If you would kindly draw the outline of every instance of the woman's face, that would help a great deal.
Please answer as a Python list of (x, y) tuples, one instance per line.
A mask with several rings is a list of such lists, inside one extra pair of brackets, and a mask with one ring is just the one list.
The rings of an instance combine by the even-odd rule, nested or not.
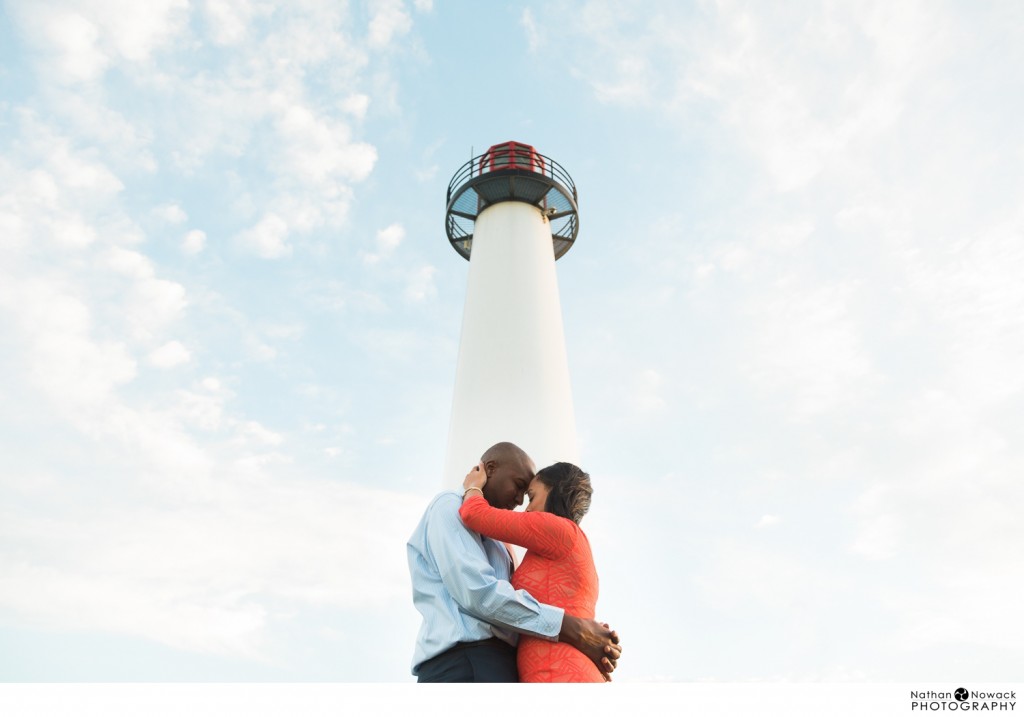
[(549, 491), (549, 487), (538, 478), (534, 477), (531, 482), (527, 491), (527, 495), (529, 502), (525, 510), (528, 512), (534, 511), (539, 512), (544, 512)]

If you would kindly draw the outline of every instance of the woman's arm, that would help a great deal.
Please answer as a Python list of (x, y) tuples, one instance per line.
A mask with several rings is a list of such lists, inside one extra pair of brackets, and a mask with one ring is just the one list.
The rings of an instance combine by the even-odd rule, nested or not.
[(469, 529), (497, 540), (521, 546), (546, 558), (557, 559), (567, 554), (575, 543), (577, 526), (567, 519), (545, 512), (519, 512), (494, 508), (479, 494), (474, 491), (466, 495), (459, 512), (463, 522)]

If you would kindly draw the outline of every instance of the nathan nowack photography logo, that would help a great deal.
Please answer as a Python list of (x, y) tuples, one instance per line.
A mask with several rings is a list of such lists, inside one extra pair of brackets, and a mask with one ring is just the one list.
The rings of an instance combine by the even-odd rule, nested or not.
[(924, 712), (946, 711), (1011, 712), (1015, 711), (1016, 699), (1015, 691), (973, 690), (963, 687), (959, 687), (949, 692), (929, 690), (911, 691), (911, 710)]

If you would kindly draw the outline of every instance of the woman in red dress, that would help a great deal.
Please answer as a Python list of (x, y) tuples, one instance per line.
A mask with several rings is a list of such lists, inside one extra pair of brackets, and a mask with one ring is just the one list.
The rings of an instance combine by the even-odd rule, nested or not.
[[(487, 479), (483, 464), (478, 465), (466, 477), (464, 483), (465, 493), (460, 515), (465, 525), (472, 530), (495, 539), (524, 547), (528, 551), (510, 581), (514, 588), (525, 590), (540, 602), (564, 608), (567, 613), (580, 617), (594, 619), (598, 590), (598, 579), (588, 539), (578, 524), (589, 508), (592, 491), (589, 475), (571, 463), (557, 463), (538, 472), (530, 484), (527, 494), (529, 502), (524, 513), (490, 507), (481, 490)], [(606, 677), (589, 658), (568, 644), (521, 635), (517, 655), (520, 682), (604, 682)]]

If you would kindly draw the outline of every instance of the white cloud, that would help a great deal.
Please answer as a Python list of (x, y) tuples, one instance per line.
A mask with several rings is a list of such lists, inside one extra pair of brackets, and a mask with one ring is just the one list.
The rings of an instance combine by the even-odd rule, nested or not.
[[(52, 137), (39, 136), (39, 147), (53, 147), (47, 166), (62, 184), (111, 195), (123, 189), (121, 181), (105, 164), (154, 172), (162, 162), (190, 173), (217, 157), (261, 157), (256, 166), (269, 175), (254, 185), (247, 198), (286, 222), (290, 233), (307, 233), (326, 224), (339, 228), (346, 220), (352, 184), (366, 179), (376, 162), (376, 148), (355, 139), (347, 120), (363, 119), (372, 99), (360, 86), (360, 73), (366, 65), (365, 40), (354, 37), (348, 10), (340, 5), (313, 5), (294, 8), (227, 0), (202, 5), (203, 21), (196, 27), (226, 49), (216, 72), (196, 73), (189, 63), (166, 63), (148, 76), (131, 68), (131, 64), (156, 62), (164, 51), (179, 53), (207, 39), (191, 34), (188, 3), (170, 0), (147, 5), (145, 12), (123, 12), (102, 1), (39, 7), (24, 4), (15, 8), (19, 24), (50, 59), (67, 56), (69, 71), (48, 69), (63, 81), (100, 80), (111, 67), (124, 67), (136, 102), (125, 105), (121, 96), (79, 87), (59, 89), (48, 96), (51, 112), (98, 146), (84, 152)], [(252, 238), (261, 255), (281, 256), (290, 245), (279, 231), (265, 225)], [(376, 9), (378, 35), (408, 31), (399, 19), (407, 16), (401, 6), (382, 5)], [(79, 43), (50, 38), (45, 29), (68, 20)], [(238, 175), (239, 183), (222, 182), (226, 203), (241, 198), (249, 183)], [(331, 95), (346, 99), (323, 104), (310, 101), (320, 83), (330, 87)], [(157, 213), (167, 221), (181, 223), (184, 215), (167, 202)], [(192, 109), (179, 117), (163, 110), (168, 104)], [(289, 57), (289, 63), (274, 63), (273, 57)], [(251, 153), (254, 142), (265, 149)], [(315, 88), (307, 79), (317, 77)]]
[(342, 178), (359, 181), (367, 177), (375, 164), (377, 156), (375, 148), (365, 143), (353, 143), (349, 141), (351, 133), (347, 125), (324, 116), (319, 116), (307, 107), (295, 104), (282, 108), (277, 124), (278, 130), (287, 143), (286, 150), (282, 155), (283, 162), (290, 170), (292, 176), (304, 183), (318, 185), (336, 178)]
[(148, 359), (150, 364), (159, 368), (172, 368), (187, 362), (191, 359), (191, 355), (187, 348), (178, 341), (172, 341), (163, 345), (149, 354)]
[(401, 224), (395, 223), (377, 232), (377, 244), (381, 251), (389, 253), (393, 252), (399, 245), (405, 237), (405, 231)]
[[(297, 342), (306, 326), (283, 314), (254, 319), (221, 271), (223, 258), (198, 225), (261, 257), (279, 258), (326, 241), (314, 231), (344, 226), (354, 184), (370, 176), (378, 153), (352, 129), (370, 108), (373, 83), (388, 81), (381, 67), (368, 72), (367, 41), (343, 4), (281, 6), (225, 0), (190, 8), (186, 2), (150, 2), (134, 8), (97, 0), (11, 6), (23, 43), (35, 49), (15, 70), (40, 79), (8, 103), (12, 136), (0, 158), (0, 318), (5, 376), (1, 417), (7, 426), (16, 416), (40, 431), (26, 442), (9, 437), (0, 450), (9, 469), (0, 478), (0, 611), (7, 622), (44, 629), (106, 632), (152, 640), (176, 648), (271, 661), (278, 656), (265, 648), (311, 609), (366, 609), (387, 600), (406, 600), (405, 558), (392, 545), (417, 519), (422, 499), (317, 478), (327, 438), (308, 453), (297, 446), (291, 414), (244, 405), (254, 395), (250, 359), (277, 356), (263, 338)], [(405, 8), (384, 3), (376, 7), (369, 34), (377, 50), (392, 45), (411, 28)], [(345, 285), (344, 301), (378, 312), (384, 304), (374, 293)], [(430, 267), (409, 279), (416, 300), (434, 294)], [(392, 253), (404, 229), (383, 229), (378, 248)], [(208, 252), (201, 265), (166, 254), (167, 244), (187, 255)], [(336, 469), (354, 453), (338, 434)], [(187, 386), (192, 369), (218, 372)], [(217, 57), (210, 65), (194, 61), (195, 53)], [(292, 370), (282, 362), (259, 370)]]
[(431, 299), (436, 298), (437, 294), (437, 288), (434, 281), (437, 270), (435, 266), (427, 265), (414, 270), (409, 277), (405, 290), (405, 298), (414, 302), (420, 302)]
[(766, 608), (788, 616), (791, 621), (798, 617), (787, 610), (795, 604), (804, 602), (815, 603), (823, 597), (841, 588), (840, 584), (830, 585), (827, 578), (787, 551), (775, 550), (753, 544), (737, 544), (727, 543), (718, 547), (709, 571), (698, 575), (696, 581), (707, 604), (715, 609), (731, 613), (757, 612)]
[(265, 362), (274, 360), (278, 355), (277, 350), (272, 346), (264, 342), (257, 337), (253, 336), (248, 336), (245, 342), (245, 348), (250, 359), (257, 361)]
[(47, 105), (51, 121), (58, 120), (79, 146), (91, 145), (99, 149), (104, 161), (112, 167), (123, 168), (150, 173), (158, 171), (158, 165), (153, 153), (153, 138), (150, 128), (143, 124), (137, 124), (126, 117), (124, 108), (115, 109), (106, 105), (90, 92), (80, 92), (77, 87), (55, 88), (46, 94), (49, 99)]
[(390, 257), (401, 243), (405, 236), (405, 229), (401, 224), (395, 223), (390, 225), (385, 228), (378, 231), (376, 235), (376, 244), (377, 250), (373, 253), (365, 253), (362, 255), (365, 263), (370, 264), (375, 264)]
[(542, 42), (542, 38), (531, 8), (527, 7), (523, 9), (520, 18), (520, 22), (526, 35), (528, 47), (531, 52), (536, 51)]
[(25, 3), (13, 6), (14, 14), (32, 42), (48, 54), (50, 70), (56, 79), (66, 82), (90, 81), (99, 78), (114, 61), (144, 62), (158, 49), (170, 42), (186, 24), (188, 4), (186, 0), (159, 0), (141, 5), (126, 6), (113, 0), (95, 0), (91, 2), (51, 4)]
[(433, 164), (422, 168), (415, 169), (415, 175), (418, 181), (425, 183), (431, 181), (438, 173), (441, 167), (437, 164)]
[(133, 380), (136, 374), (136, 365), (125, 343), (120, 341), (97, 341), (92, 338), (93, 313), (83, 301), (72, 293), (71, 288), (58, 282), (35, 279), (6, 282), (6, 291), (0, 292), (0, 303), (17, 321), (24, 343), (23, 354), (31, 384), (60, 407), (71, 409), (93, 406), (102, 401), (117, 387)]
[(195, 229), (189, 231), (182, 240), (181, 247), (182, 251), (188, 255), (196, 255), (200, 253), (204, 250), (206, 242), (206, 233), (201, 230)]
[(187, 305), (186, 291), (182, 285), (168, 280), (150, 278), (135, 282), (127, 297), (124, 313), (135, 337), (146, 339), (158, 334), (166, 325), (179, 318)]
[(153, 264), (149, 259), (139, 252), (118, 247), (109, 248), (103, 258), (103, 262), (107, 268), (119, 274), (142, 280), (151, 278), (156, 274)]
[(148, 59), (153, 51), (169, 43), (176, 34), (183, 29), (187, 21), (188, 0), (158, 0), (143, 7), (137, 6), (126, 8), (115, 0), (106, 0), (95, 5), (95, 15), (109, 35), (108, 40), (118, 54), (128, 60), (138, 62)]
[(262, 444), (273, 446), (281, 445), (283, 439), (281, 435), (267, 429), (256, 421), (245, 421), (241, 427), (241, 435), (245, 438), (251, 438)]
[[(801, 635), (802, 625), (831, 624), (833, 617), (810, 606), (843, 598), (827, 588), (833, 578), (856, 584), (860, 602), (842, 610), (865, 641), (858, 663), (876, 671), (884, 655), (898, 654), (887, 674), (922, 675), (920, 665), (949, 670), (948, 651), (970, 650), (998, 671), (1010, 643), (990, 616), (1013, 613), (1005, 597), (1020, 590), (1019, 556), (1010, 552), (1024, 537), (1006, 506), (1022, 501), (1018, 480), (1024, 461), (1015, 429), (1024, 391), (1024, 346), (1024, 237), (1020, 75), (1010, 70), (1023, 60), (1016, 13), (1003, 6), (979, 13), (925, 3), (783, 6), (723, 2), (680, 9), (665, 1), (641, 13), (615, 2), (588, 2), (578, 24), (564, 24), (582, 42), (540, 47), (546, 61), (565, 60), (594, 95), (642, 125), (651, 114), (666, 146), (680, 136), (697, 159), (696, 184), (711, 187), (689, 205), (693, 221), (675, 219), (673, 206), (648, 221), (657, 236), (645, 247), (664, 260), (641, 273), (643, 286), (621, 290), (650, 316), (650, 325), (680, 326), (681, 340), (658, 337), (659, 360), (676, 362), (661, 389), (666, 433), (684, 426), (698, 434), (684, 451), (693, 472), (751, 511), (780, 497), (813, 506), (817, 516), (753, 517), (758, 546), (727, 542), (698, 574), (710, 606), (723, 603), (737, 615), (807, 616), (789, 624), (801, 661), (815, 662), (814, 638)], [(684, 284), (686, 301), (655, 301)], [(555, 18), (566, 19), (580, 8), (554, 4)], [(814, 546), (794, 544), (793, 531), (815, 536)], [(1024, 622), (1004, 619), (1008, 633), (1019, 635)], [(678, 251), (665, 237), (688, 237)], [(648, 286), (653, 277), (666, 285), (663, 294)], [(673, 224), (675, 234), (657, 234), (663, 224)]]
[(407, 364), (416, 357), (422, 358), (429, 351), (436, 350), (431, 339), (415, 331), (399, 329), (385, 326), (378, 328), (372, 328), (359, 333), (354, 339), (359, 347), (377, 362), (387, 362), (403, 365)]
[(2, 545), (20, 545), (20, 558), (7, 551), (0, 552), (0, 604), (25, 622), (50, 629), (101, 630), (149, 639), (183, 650), (263, 659), (270, 633), (288, 623), (302, 606), (363, 607), (406, 593), (407, 579), (403, 555), (389, 548), (395, 534), (403, 534), (423, 506), (404, 496), (346, 485), (300, 480), (286, 482), (236, 477), (220, 468), (221, 489), (203, 501), (183, 501), (172, 510), (140, 505), (133, 510), (97, 510), (90, 516), (63, 516), (54, 500), (50, 518), (45, 521), (7, 510), (1, 521)]
[(60, 183), (69, 188), (102, 194), (114, 194), (123, 189), (123, 183), (104, 164), (94, 159), (96, 152), (73, 152), (66, 140), (57, 140), (50, 151), (48, 161), (54, 175)]
[[(394, 534), (404, 533), (419, 508), (406, 498), (327, 481), (283, 477), (294, 459), (280, 452), (288, 437), (228, 406), (232, 396), (221, 379), (211, 376), (151, 408), (117, 390), (134, 379), (136, 369), (126, 341), (97, 341), (96, 333), (110, 334), (116, 325), (97, 323), (91, 296), (75, 283), (26, 279), (0, 282), (0, 308), (17, 322), (19, 365), (32, 367), (22, 388), (48, 400), (30, 407), (33, 420), (54, 427), (68, 449), (95, 456), (70, 482), (57, 472), (46, 479), (63, 489), (39, 494), (40, 480), (23, 480), (16, 470), (0, 477), (5, 499), (0, 518), (0, 608), (11, 620), (45, 629), (101, 631), (153, 640), (177, 649), (265, 660), (268, 639), (307, 607), (362, 607), (406, 593), (405, 563), (399, 551), (382, 561)], [(97, 268), (124, 281), (127, 296), (140, 287), (160, 287), (154, 263), (139, 252), (115, 247), (98, 254)], [(189, 359), (189, 351), (172, 340), (147, 355), (153, 366), (168, 368)], [(18, 465), (34, 448), (8, 445), (4, 454)], [(41, 453), (31, 462), (44, 474), (50, 461)], [(104, 489), (88, 485), (92, 470)], [(21, 510), (22, 500), (32, 500), (33, 510)], [(354, 545), (370, 546), (373, 559), (361, 549)], [(365, 576), (355, 584), (350, 575)]]
[(248, 0), (210, 0), (202, 5), (202, 9), (214, 42), (219, 45), (235, 45), (247, 39), (249, 23), (257, 11), (258, 6)]
[(663, 410), (666, 406), (664, 380), (663, 374), (654, 369), (648, 368), (637, 372), (632, 378), (626, 398), (627, 404), (635, 413), (643, 415), (654, 413)]
[(415, 169), (415, 177), (421, 182), (427, 182), (433, 179), (437, 174), (440, 169), (439, 164), (435, 161), (438, 150), (444, 145), (444, 139), (440, 139), (424, 147), (421, 156), (421, 165)]
[(173, 414), (186, 427), (206, 432), (213, 432), (221, 430), (228, 426), (231, 421), (225, 410), (226, 403), (232, 397), (231, 393), (225, 390), (217, 379), (208, 377), (201, 381), (199, 386), (194, 390), (178, 389), (176, 393)]
[(96, 240), (97, 234), (95, 229), (87, 223), (79, 216), (64, 216), (52, 220), (49, 226), (52, 238), (55, 242), (69, 248), (82, 248), (91, 244)]
[(387, 308), (387, 302), (381, 294), (358, 289), (341, 282), (332, 280), (322, 287), (318, 287), (311, 300), (314, 305), (332, 312), (340, 312), (350, 310), (372, 314), (380, 313)]
[(352, 115), (358, 119), (364, 118), (370, 103), (370, 97), (362, 93), (351, 95), (341, 102), (341, 109), (345, 112)]
[(890, 513), (882, 513), (869, 515), (863, 522), (856, 537), (850, 546), (850, 551), (856, 555), (872, 560), (883, 560), (896, 556), (901, 545), (901, 522), (898, 516)]
[(37, 42), (41, 40), (47, 44), (51, 45), (55, 55), (55, 68), (60, 76), (68, 80), (89, 80), (95, 78), (105, 70), (109, 60), (105, 53), (98, 47), (99, 31), (96, 25), (80, 15), (72, 12), (55, 12), (47, 17), (40, 13), (30, 19), (38, 28)]
[(151, 260), (139, 252), (112, 246), (101, 257), (100, 266), (132, 280), (122, 298), (122, 302), (118, 308), (135, 338), (148, 338), (159, 332), (165, 325), (180, 317), (187, 304), (186, 291), (181, 284), (156, 277), (155, 266)]
[(646, 79), (650, 75), (651, 69), (642, 56), (625, 54), (617, 57), (613, 71), (614, 81), (594, 81), (594, 87), (595, 93), (599, 99), (605, 102), (629, 104), (644, 102), (650, 95), (652, 91)]
[(292, 246), (286, 241), (289, 231), (287, 223), (280, 217), (275, 214), (267, 214), (254, 226), (238, 235), (238, 241), (245, 247), (259, 256), (266, 259), (275, 259), (292, 255)]
[(405, 10), (403, 0), (372, 0), (373, 15), (369, 24), (368, 41), (371, 48), (382, 49), (388, 47), (395, 37), (399, 37), (408, 33), (412, 25), (411, 19)]
[(899, 7), (879, 5), (751, 8), (730, 1), (706, 5), (693, 14), (663, 7), (643, 17), (623, 6), (599, 2), (586, 5), (576, 26), (587, 39), (587, 54), (576, 63), (576, 72), (587, 79), (600, 100), (625, 105), (662, 106), (687, 124), (708, 111), (734, 131), (734, 138), (760, 160), (780, 191), (802, 187), (826, 167), (856, 157), (865, 145), (899, 123), (907, 94), (929, 63), (942, 58), (945, 26), (940, 14), (927, 4), (903, 3)]
[(188, 220), (188, 215), (178, 204), (172, 203), (166, 203), (154, 209), (154, 214), (165, 222), (172, 224), (180, 224)]
[(756, 297), (748, 309), (756, 335), (754, 345), (743, 360), (745, 372), (756, 385), (766, 390), (782, 392), (792, 401), (791, 409), (796, 417), (806, 417), (830, 410), (849, 400), (863, 397), (864, 388), (869, 387), (871, 365), (858, 329), (850, 314), (853, 289), (848, 286), (831, 286), (806, 290), (796, 287), (790, 288), (784, 279), (777, 288), (769, 289)]
[(271, 338), (279, 339), (294, 340), (301, 338), (305, 331), (305, 327), (301, 324), (277, 324), (264, 327), (264, 333)]

